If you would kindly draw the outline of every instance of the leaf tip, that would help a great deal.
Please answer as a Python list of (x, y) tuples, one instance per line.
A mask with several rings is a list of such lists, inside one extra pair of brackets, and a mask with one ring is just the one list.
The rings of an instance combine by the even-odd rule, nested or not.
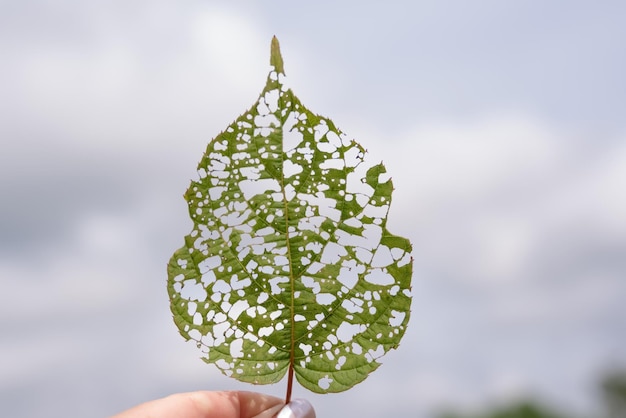
[(276, 72), (284, 75), (284, 67), (282, 55), (281, 55), (279, 42), (276, 36), (274, 35), (271, 42), (271, 48), (270, 65), (273, 66)]

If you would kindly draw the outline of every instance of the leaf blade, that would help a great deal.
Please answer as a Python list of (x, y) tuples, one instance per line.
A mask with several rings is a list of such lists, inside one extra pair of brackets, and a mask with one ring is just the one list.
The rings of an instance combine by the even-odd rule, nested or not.
[(389, 233), (386, 227), (393, 186), (382, 163), (367, 168), (364, 162), (364, 148), (354, 141), (349, 141), (331, 120), (310, 112), (284, 83), (284, 67), (276, 37), (272, 41), (271, 62), (273, 69), (257, 102), (210, 142), (198, 166), (199, 179), (192, 182), (185, 195), (194, 225), (183, 246), (173, 254), (168, 265), (168, 291), (174, 320), (182, 336), (197, 343), (208, 363), (214, 364), (225, 374), (246, 382), (261, 384), (275, 383), (289, 373), (289, 394), (293, 373), (302, 386), (319, 393), (343, 391), (362, 381), (379, 366), (378, 358), (400, 343), (410, 316), (411, 243), (406, 239)]

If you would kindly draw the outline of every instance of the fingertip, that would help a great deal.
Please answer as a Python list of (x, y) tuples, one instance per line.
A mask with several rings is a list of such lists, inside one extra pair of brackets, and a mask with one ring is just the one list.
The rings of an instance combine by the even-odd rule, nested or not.
[(316, 415), (312, 405), (308, 401), (304, 399), (294, 399), (288, 404), (283, 407), (275, 418), (316, 418)]

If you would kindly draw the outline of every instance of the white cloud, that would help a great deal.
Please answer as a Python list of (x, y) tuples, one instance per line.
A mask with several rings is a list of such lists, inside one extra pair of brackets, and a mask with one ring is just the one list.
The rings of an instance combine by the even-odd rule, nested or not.
[(415, 257), (431, 265), (435, 264), (455, 277), (461, 270), (466, 280), (487, 282), (527, 278), (538, 251), (552, 251), (545, 245), (575, 231), (601, 228), (624, 237), (624, 199), (623, 189), (626, 154), (619, 144), (591, 155), (587, 146), (563, 133), (558, 133), (533, 119), (508, 114), (490, 116), (474, 122), (420, 127), (380, 142), (370, 139), (384, 136), (374, 130), (364, 131), (359, 141), (370, 150), (370, 158), (376, 160), (382, 157), (393, 179), (396, 190), (390, 220), (392, 231), (404, 231), (414, 235)]
[[(0, 72), (0, 81), (10, 95), (3, 100), (15, 102), (6, 110), (15, 115), (3, 129), (10, 136), (35, 129), (39, 135), (45, 135), (60, 149), (75, 148), (74, 152), (87, 149), (107, 152), (141, 152), (147, 147), (161, 147), (164, 138), (177, 137), (179, 145), (182, 141), (192, 142), (201, 132), (196, 128), (209, 126), (218, 132), (223, 126), (215, 124), (229, 121), (252, 103), (261, 90), (265, 69), (269, 69), (267, 58), (270, 41), (261, 35), (255, 23), (224, 8), (193, 6), (181, 15), (181, 10), (170, 10), (162, 5), (147, 13), (136, 13), (137, 21), (120, 23), (123, 12), (114, 9), (93, 14), (94, 21), (88, 32), (65, 38), (43, 37), (24, 48), (15, 48), (5, 45), (6, 65)], [(177, 32), (161, 33), (177, 19), (187, 22), (181, 28), (175, 25)], [(25, 145), (16, 142), (11, 145), (16, 150)]]
[(552, 133), (544, 127), (526, 118), (513, 115), (494, 115), (483, 119), (459, 125), (445, 124), (437, 126), (420, 127), (405, 135), (401, 141), (394, 141), (394, 151), (402, 151), (402, 158), (395, 157), (394, 164), (399, 163), (409, 175), (394, 175), (397, 184), (412, 192), (415, 198), (429, 202), (446, 198), (464, 199), (481, 197), (486, 193), (500, 192), (502, 188), (516, 186), (519, 182), (536, 180), (538, 173), (551, 169), (550, 165), (556, 162), (558, 146)]
[(244, 17), (226, 9), (209, 9), (195, 15), (191, 21), (191, 31), (194, 39), (197, 43), (196, 52), (201, 54), (207, 61), (208, 66), (215, 71), (215, 76), (222, 83), (226, 83), (234, 86), (243, 83), (249, 88), (260, 90), (259, 75), (255, 68), (261, 62), (268, 62), (269, 40), (261, 36), (255, 22), (249, 21)]

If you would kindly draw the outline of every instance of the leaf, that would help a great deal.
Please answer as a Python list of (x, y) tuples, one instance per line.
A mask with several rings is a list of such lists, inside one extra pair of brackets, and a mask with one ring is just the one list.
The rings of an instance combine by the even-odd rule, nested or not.
[(364, 162), (364, 149), (339, 131), (331, 120), (310, 112), (284, 84), (284, 71), (278, 43), (274, 36), (270, 61), (273, 68), (258, 101), (208, 144), (206, 151), (198, 166), (199, 179), (192, 182), (185, 195), (194, 226), (183, 247), (175, 252), (168, 265), (168, 288), (174, 320), (183, 338), (195, 341), (203, 353), (206, 362), (215, 364), (223, 373), (245, 382), (264, 384), (279, 382), (288, 372), (287, 403), (290, 397), (294, 372), (300, 385), (319, 393), (343, 391), (362, 381), (379, 366), (378, 359), (389, 350), (398, 346), (409, 318), (412, 267), (411, 244), (407, 239), (391, 234), (386, 227), (393, 186), (382, 163), (368, 168)]

